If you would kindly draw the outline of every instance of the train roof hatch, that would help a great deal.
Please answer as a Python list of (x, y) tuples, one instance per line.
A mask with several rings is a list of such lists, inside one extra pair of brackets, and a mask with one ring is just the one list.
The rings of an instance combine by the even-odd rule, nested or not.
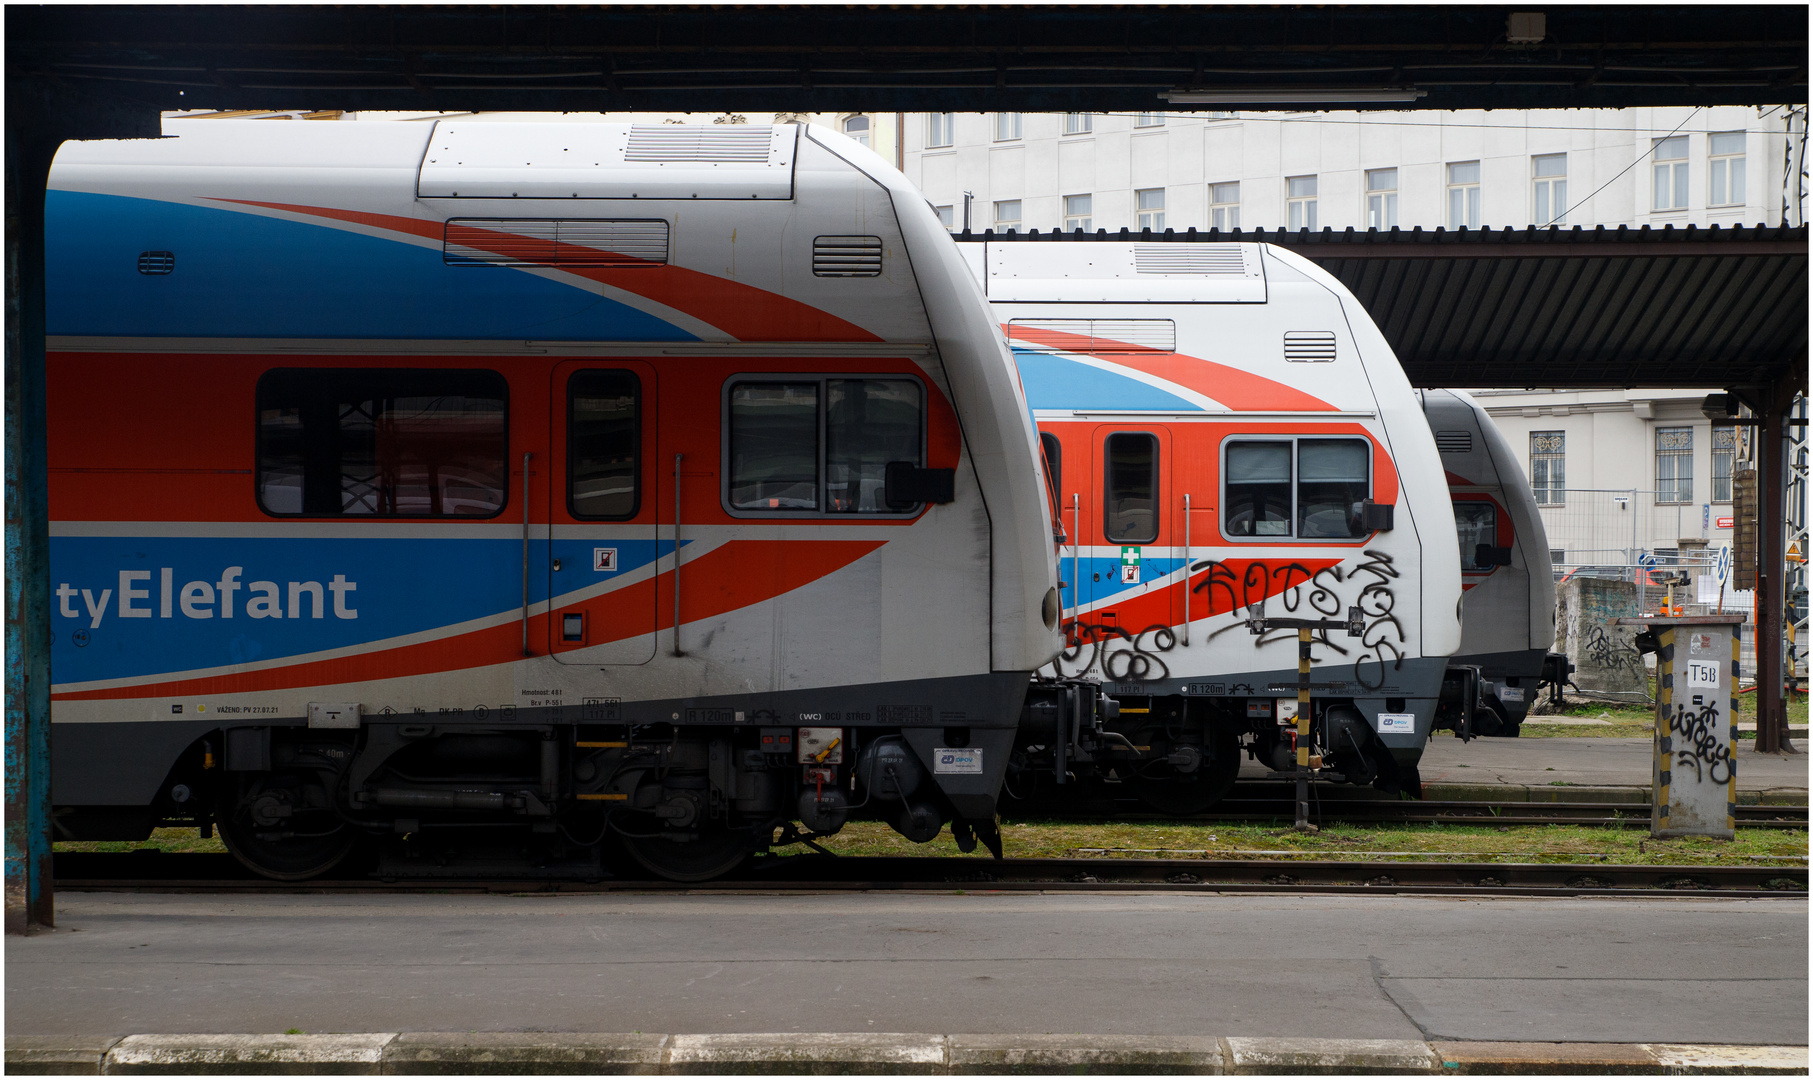
[(1266, 303), (1266, 283), (1259, 245), (1250, 243), (1108, 243), (1080, 244), (988, 243), (986, 289), (989, 301), (1081, 303)]
[(542, 199), (791, 199), (798, 125), (643, 125), (572, 123), (492, 123), (464, 120), (438, 121), (418, 175), (418, 195), (423, 198)]

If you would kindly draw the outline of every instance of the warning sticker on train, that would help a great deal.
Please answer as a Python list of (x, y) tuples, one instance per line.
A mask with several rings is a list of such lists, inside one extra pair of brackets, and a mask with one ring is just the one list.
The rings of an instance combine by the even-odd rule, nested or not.
[(978, 748), (955, 749), (947, 748), (934, 749), (934, 774), (983, 774), (983, 750)]
[(1122, 546), (1121, 551), (1121, 584), (1137, 584), (1140, 580), (1140, 565), (1141, 549), (1136, 546)]
[(595, 572), (615, 572), (618, 568), (616, 548), (601, 548), (594, 548), (593, 567)]

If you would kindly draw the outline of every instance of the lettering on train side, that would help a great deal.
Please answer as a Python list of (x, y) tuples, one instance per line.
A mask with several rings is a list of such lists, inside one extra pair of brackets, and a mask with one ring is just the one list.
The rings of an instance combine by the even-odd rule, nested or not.
[[(110, 614), (121, 619), (171, 619), (177, 617), (196, 620), (247, 618), (254, 619), (326, 619), (330, 610), (334, 619), (353, 620), (360, 616), (351, 595), (359, 588), (357, 582), (337, 573), (328, 581), (245, 580), (245, 567), (229, 565), (214, 579), (192, 580), (177, 586), (173, 568), (160, 568), (154, 588), (150, 570), (118, 570), (115, 587), (96, 590), (61, 582), (54, 588), (60, 618), (88, 620), (88, 629), (98, 629)], [(118, 605), (109, 605), (116, 596)]]

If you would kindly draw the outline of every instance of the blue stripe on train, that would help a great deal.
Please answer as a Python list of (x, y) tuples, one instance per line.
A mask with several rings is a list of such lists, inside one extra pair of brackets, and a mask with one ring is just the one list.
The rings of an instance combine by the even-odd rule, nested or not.
[[(1087, 604), (1110, 603), (1134, 599), (1157, 580), (1182, 569), (1183, 559), (1143, 556), (1140, 568), (1140, 581), (1136, 584), (1123, 584), (1120, 579), (1121, 565), (1119, 556), (1111, 557), (1083, 557), (1077, 560), (1077, 571), (1074, 576), (1080, 577), (1083, 602)], [(1067, 583), (1062, 592), (1062, 603), (1067, 610), (1076, 606), (1077, 584), (1069, 581), (1073, 575), (1071, 558), (1066, 554), (1060, 558), (1060, 577)]]
[(1034, 410), (1065, 409), (1090, 410), (1179, 411), (1202, 412), (1200, 405), (1135, 379), (1049, 353), (1030, 351), (1015, 348), (1014, 353), (1030, 408)]
[[(505, 267), (447, 267), (438, 250), (329, 227), (276, 219), (244, 212), (129, 197), (51, 190), (46, 195), (47, 331), (54, 335), (117, 336), (690, 341), (695, 336), (663, 320), (592, 292)], [(138, 271), (139, 254), (166, 250), (176, 255), (173, 273), (149, 276)]]
[[(376, 642), (521, 609), (523, 548), (520, 539), (396, 539), (55, 537), (50, 541), (53, 678), (57, 684), (140, 677), (276, 659)], [(578, 573), (559, 574), (562, 591), (587, 588), (645, 565), (673, 549), (673, 541), (588, 539), (556, 542), (554, 553)], [(275, 585), (279, 616), (251, 617), (255, 581)], [(230, 618), (221, 618), (218, 585), (227, 567), (240, 567)], [(616, 550), (617, 575), (591, 571), (594, 547)], [(531, 602), (547, 601), (550, 580), (545, 572), (531, 575)], [(169, 618), (162, 617), (162, 569), (173, 571)], [(530, 566), (549, 566), (546, 540), (531, 544)], [(124, 609), (143, 613), (122, 615), (122, 571), (143, 574), (124, 583), (142, 595), (125, 599)], [(182, 591), (191, 581), (207, 587), (193, 590), (189, 614), (182, 607)], [(298, 583), (295, 619), (290, 618), (290, 582)], [(336, 576), (354, 588), (334, 591)]]

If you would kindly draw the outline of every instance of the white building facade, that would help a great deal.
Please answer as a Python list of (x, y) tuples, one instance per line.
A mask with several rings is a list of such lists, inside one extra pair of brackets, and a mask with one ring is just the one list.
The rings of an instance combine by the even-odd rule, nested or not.
[(1805, 109), (1722, 107), (1467, 112), (1179, 113), (1100, 114), (966, 113), (907, 114), (901, 124), (903, 169), (954, 229), (962, 229), (966, 200), (973, 230), (1288, 228), (1424, 228), (1562, 226), (1783, 224), (1800, 224), (1799, 194), (1784, 187), (1790, 149), (1797, 156), (1805, 140)]

